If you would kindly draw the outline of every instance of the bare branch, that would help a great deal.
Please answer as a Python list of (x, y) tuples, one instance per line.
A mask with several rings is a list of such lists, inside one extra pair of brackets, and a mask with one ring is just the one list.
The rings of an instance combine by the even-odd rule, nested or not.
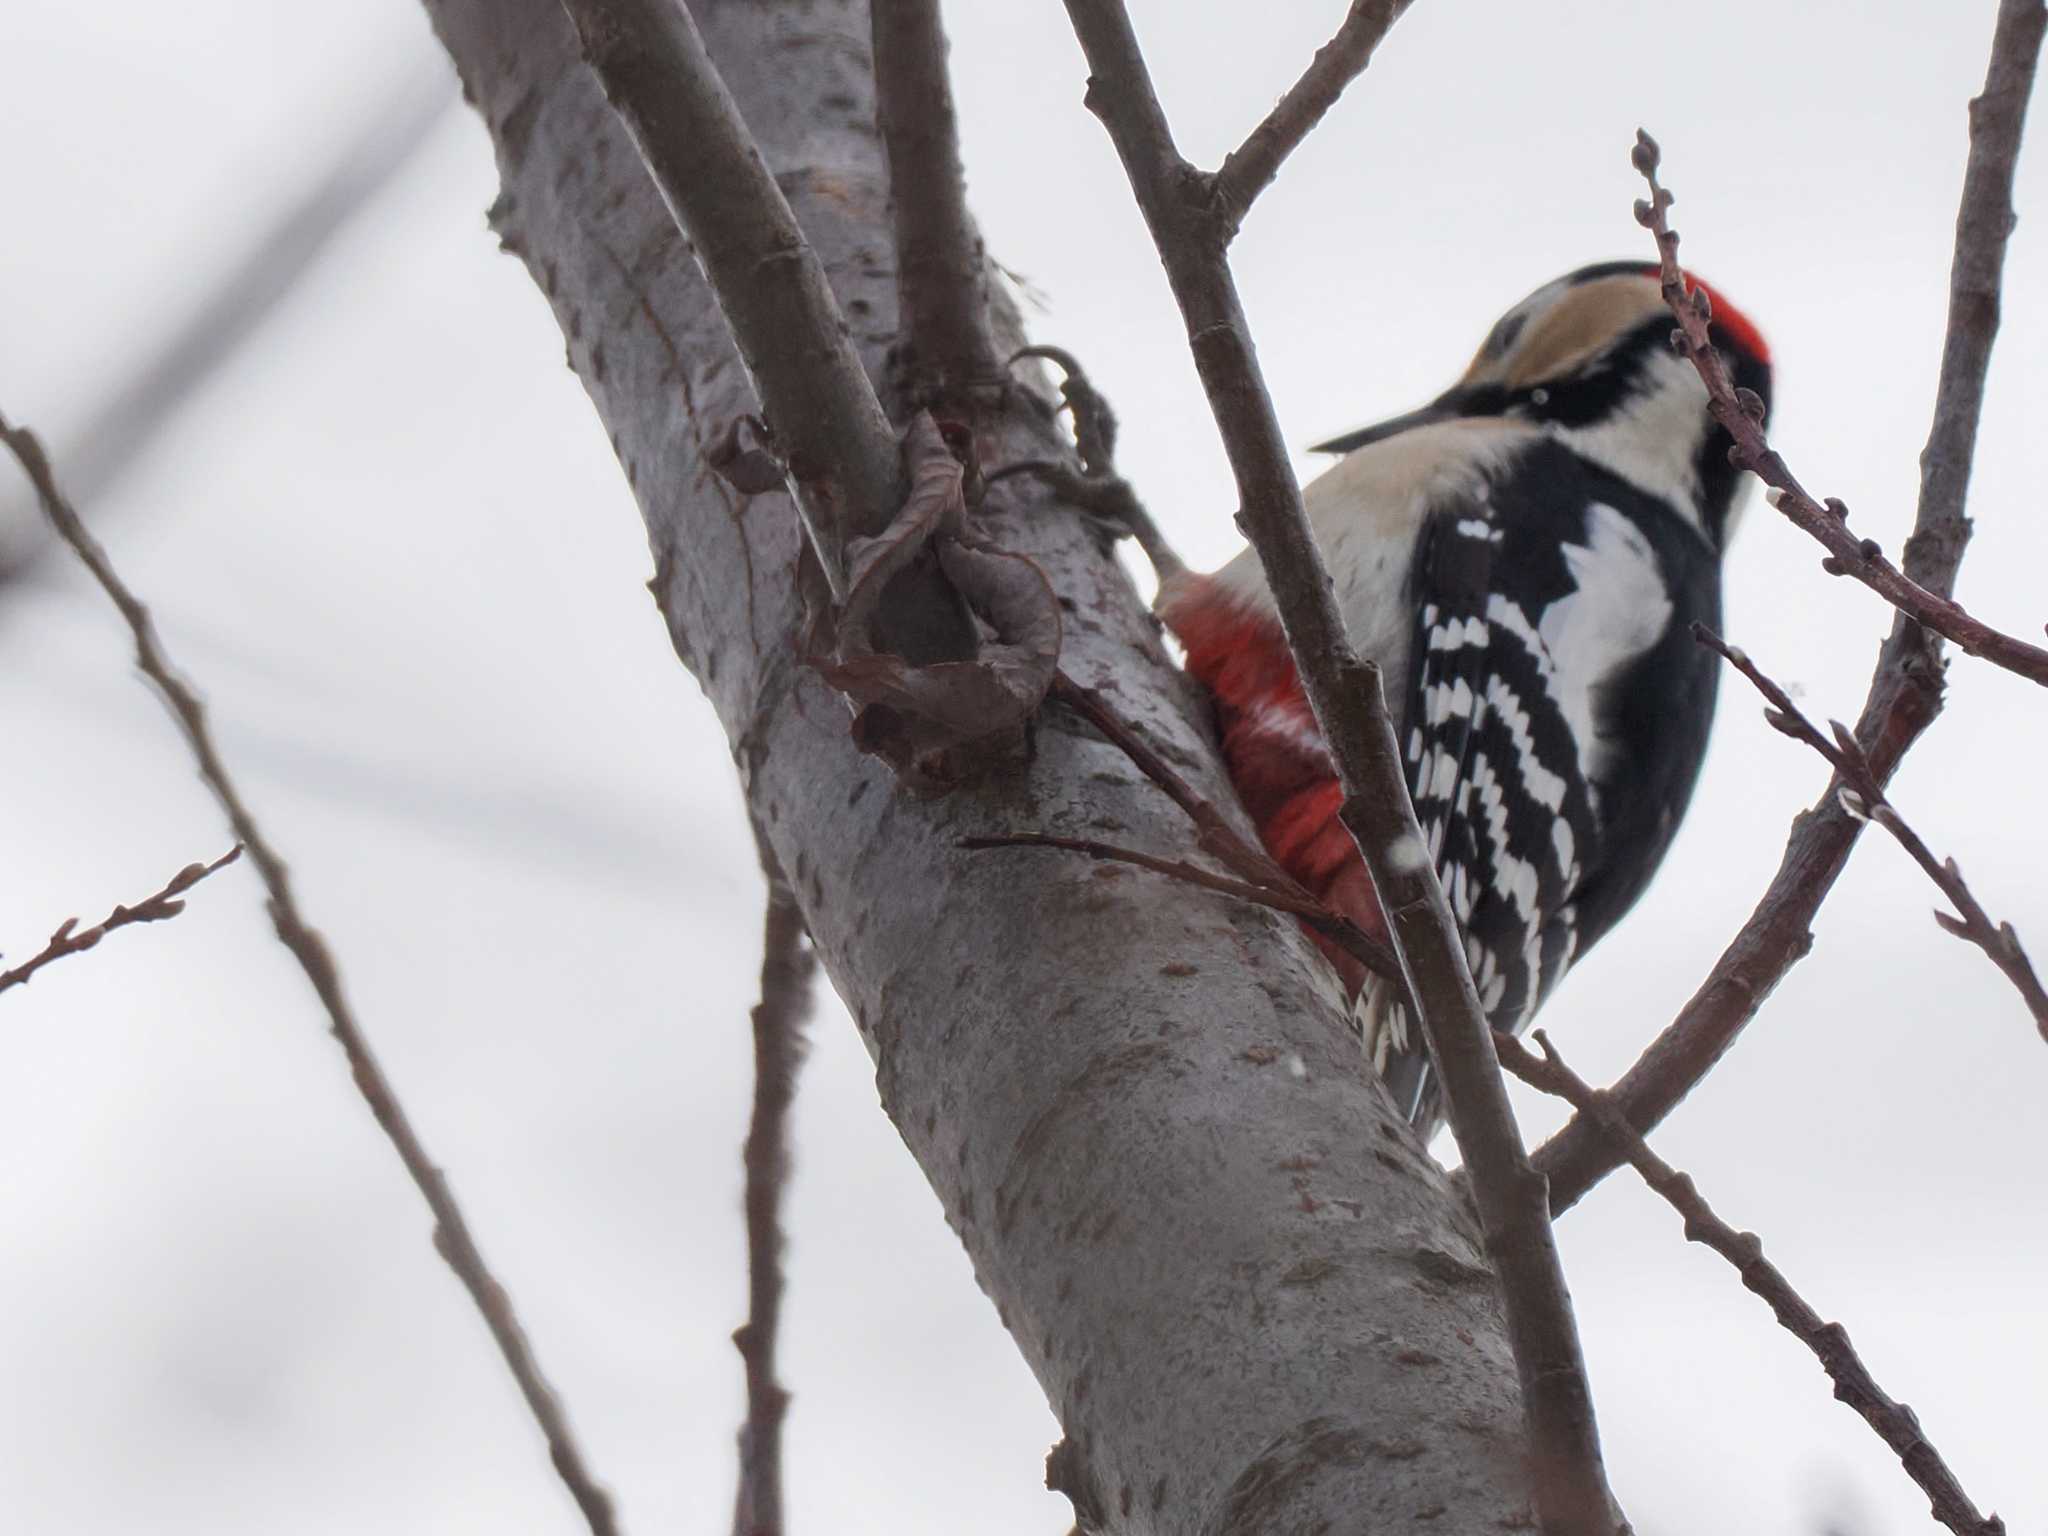
[[(1932, 593), (1951, 593), (1970, 532), (1963, 507), (1997, 317), (2017, 155), (2044, 27), (2041, 0), (2001, 0), (1984, 91), (1970, 106), (1970, 153), (1961, 196), (1942, 365), (1913, 530), (1905, 545), (1905, 575)], [(1781, 863), (1766, 893), (1692, 998), (1612, 1091), (1633, 1125), (1647, 1131), (1669, 1113), (1725, 1053), (1782, 977), (1811, 948), (1810, 922), (1844, 867), (1863, 825), (1840, 808), (1833, 781), (1812, 808), (1796, 821)], [(1942, 640), (1901, 614), (1884, 644), (1855, 733), (1881, 786), (1941, 708)], [(1535, 1153), (1535, 1165), (1549, 1178), (1552, 1211), (1564, 1212), (1621, 1161), (1621, 1153), (1587, 1117), (1578, 1116)]]
[(909, 344), (911, 374), (920, 396), (927, 390), (946, 398), (973, 386), (999, 387), (1004, 379), (990, 336), (987, 317), (987, 259), (968, 210), (939, 0), (873, 0), (870, 6), (878, 123), (888, 159), (903, 329)]
[(826, 277), (708, 56), (687, 7), (662, 0), (563, 0), (586, 60), (636, 145), (672, 215), (688, 235), (720, 302), (793, 479), (808, 532), (838, 596), (843, 595), (844, 543), (851, 536), (880, 534), (900, 508), (906, 492), (893, 432), (847, 335)]
[(1228, 155), (1214, 177), (1212, 194), (1229, 236), (1234, 235), (1258, 195), (1274, 180), (1284, 162), (1332, 107), (1349, 84), (1367, 67), (1376, 48), (1413, 0), (1352, 0), (1345, 18), (1332, 40), (1319, 48), (1302, 75), (1238, 149)]
[(58, 926), (43, 949), (21, 965), (0, 973), (0, 993), (28, 982), (39, 969), (64, 956), (91, 949), (111, 931), (132, 924), (169, 920), (184, 910), (184, 901), (175, 899), (203, 879), (238, 859), (243, 849), (239, 843), (210, 864), (187, 864), (161, 889), (133, 906), (118, 905), (98, 924), (81, 932), (76, 931), (77, 918), (68, 919)]
[(1612, 1532), (1620, 1518), (1607, 1488), (1583, 1357), (1549, 1222), (1545, 1189), (1523, 1150), (1457, 928), (1429, 859), (1402, 855), (1426, 846), (1413, 810), (1377, 668), (1359, 657), (1349, 641), (1309, 525), (1215, 221), (1184, 195), (1195, 174), (1175, 145), (1121, 0), (1066, 0), (1091, 71), (1086, 100), (1106, 126), (1126, 170), (1183, 314), (1194, 357), (1236, 477), (1243, 526), (1261, 561), (1304, 686), (1344, 790), (1342, 819), (1361, 848), (1443, 1081), (1450, 1121), (1472, 1182), (1488, 1250), (1496, 1271), (1523, 1393), (1538, 1514), (1551, 1534)]
[[(710, 282), (773, 430), (808, 537), (823, 566), (835, 601), (846, 596), (846, 541), (883, 535), (902, 507), (907, 488), (894, 433), (852, 343), (824, 272), (711, 60), (688, 8), (671, 0), (562, 0), (584, 55)], [(885, 649), (915, 663), (970, 655), (974, 649), (970, 620), (928, 556), (892, 584), (890, 602), (880, 617)]]
[(506, 1289), (489, 1270), (443, 1172), (427, 1154), (346, 999), (338, 967), (322, 936), (305, 922), (292, 891), (288, 867), (253, 818), (219, 756), (199, 697), (172, 667), (161, 646), (149, 610), (120, 579), (102, 548), (61, 492), (36, 436), (0, 418), (0, 436), (28, 475), (57, 534), (71, 547), (125, 619), (134, 641), (138, 667), (163, 698), (194, 756), (200, 773), (262, 877), (275, 933), (299, 964), (328, 1014), (329, 1030), (347, 1058), (356, 1087), (434, 1216), (434, 1246), (471, 1294), (546, 1440), (553, 1464), (595, 1536), (613, 1536), (618, 1529), (608, 1494), (588, 1470), (560, 1403), (541, 1370)]
[(744, 1153), (750, 1316), (733, 1337), (745, 1364), (748, 1415), (739, 1436), (739, 1477), (733, 1536), (781, 1536), (783, 1525), (781, 1435), (790, 1395), (776, 1380), (776, 1349), (784, 1288), (782, 1206), (789, 1177), (789, 1115), (804, 1051), (803, 1027), (810, 1012), (814, 959), (805, 945), (802, 915), (768, 844), (756, 833), (767, 889), (759, 1002), (752, 1011), (755, 1079), (752, 1113)]
[(1871, 820), (1888, 830), (1962, 915), (1958, 918), (1937, 910), (1934, 918), (1944, 930), (1980, 948), (2011, 981), (2033, 1017), (2044, 1040), (2048, 1040), (2048, 998), (2011, 924), (1993, 923), (1967, 886), (1954, 859), (1938, 860), (1887, 799), (1862, 750), (1848, 730), (1836, 722), (1834, 739), (1822, 734), (1797, 707), (1785, 690), (1757, 666), (1745, 651), (1729, 646), (1719, 635), (1695, 623), (1694, 636), (1742, 673), (1771, 704), (1764, 717), (1774, 729), (1813, 748), (1829, 763), (1843, 783), (1836, 800), (1851, 817)]
[(1765, 1256), (1756, 1234), (1737, 1231), (1718, 1216), (1698, 1192), (1691, 1178), (1666, 1164), (1637, 1133), (1608, 1094), (1595, 1090), (1567, 1066), (1542, 1029), (1534, 1035), (1544, 1054), (1540, 1057), (1509, 1036), (1495, 1038), (1504, 1065), (1532, 1086), (1570, 1102), (1580, 1114), (1595, 1118), (1613, 1136), (1646, 1183), (1682, 1215), (1686, 1239), (1708, 1246), (1736, 1268), (1745, 1286), (1769, 1303), (1780, 1323), (1811, 1350), (1835, 1385), (1835, 1396), (1862, 1416), (1900, 1459), (1908, 1474), (1930, 1498), (1934, 1517), (1960, 1536), (2004, 1536), (2005, 1526), (1997, 1516), (1982, 1517), (1938, 1451), (1925, 1437), (1912, 1410), (1888, 1396), (1873, 1379), (1840, 1323), (1827, 1323)]
[(1735, 440), (1728, 457), (1737, 467), (1754, 472), (1769, 488), (1766, 499), (1794, 524), (1810, 534), (1831, 552), (1822, 565), (1829, 574), (1854, 576), (1910, 618), (1956, 643), (1962, 650), (2048, 687), (2048, 650), (1989, 627), (1945, 595), (1925, 589), (1885, 558), (1878, 542), (1849, 532), (1847, 506), (1831, 497), (1825, 505), (1808, 493), (1764, 435), (1761, 400), (1740, 400), (1722, 356), (1709, 339), (1711, 304), (1704, 290), (1690, 288), (1677, 260), (1678, 235), (1669, 227), (1667, 211), (1672, 198), (1657, 178), (1658, 150), (1647, 134), (1639, 133), (1635, 160), (1653, 195), (1636, 205), (1637, 219), (1654, 233), (1661, 258), (1663, 296), (1680, 323), (1673, 339), (1694, 366), (1708, 389), (1711, 412)]
[(1969, 104), (1969, 153), (1960, 202), (1933, 426), (1922, 454), (1919, 515), (1904, 550), (1904, 573), (1928, 590), (1948, 596), (1971, 528), (1964, 512), (1993, 343), (1999, 328), (2003, 266), (2009, 238), (2017, 222), (2011, 190), (2048, 14), (2041, 0), (2000, 0), (1984, 90)]

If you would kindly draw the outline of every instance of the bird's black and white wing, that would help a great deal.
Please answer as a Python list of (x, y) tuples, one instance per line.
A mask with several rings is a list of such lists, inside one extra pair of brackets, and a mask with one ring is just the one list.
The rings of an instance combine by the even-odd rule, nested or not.
[[(1674, 611), (1666, 560), (1644, 526), (1645, 508), (1611, 477), (1589, 473), (1574, 455), (1540, 444), (1558, 463), (1497, 478), (1483, 496), (1430, 512), (1410, 576), (1415, 623), (1402, 719), (1402, 754), (1427, 848), (1461, 928), (1479, 998), (1494, 1029), (1519, 1031), (1582, 948), (1581, 896), (1614, 852), (1604, 843), (1603, 784), (1645, 749), (1624, 737), (1615, 702), (1669, 635)], [(1401, 1107), (1419, 1121), (1434, 1118), (1427, 1050), (1401, 1005), (1384, 995), (1366, 1000), (1367, 1044)], [(1517, 500), (1516, 486), (1542, 486), (1544, 501)]]

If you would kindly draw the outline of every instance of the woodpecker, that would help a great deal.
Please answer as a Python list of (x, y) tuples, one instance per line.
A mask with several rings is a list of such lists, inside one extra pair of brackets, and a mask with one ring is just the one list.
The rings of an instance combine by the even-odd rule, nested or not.
[[(1563, 975), (1637, 901), (1666, 853), (1699, 775), (1714, 707), (1718, 661), (1690, 637), (1693, 622), (1720, 626), (1721, 560), (1744, 490), (1695, 368), (1676, 351), (1655, 265), (1622, 261), (1583, 267), (1538, 289), (1495, 323), (1461, 379), (1423, 408), (1316, 446), (1342, 458), (1304, 489), (1306, 508), (1352, 642), (1380, 667), (1426, 845), (1460, 926), (1479, 996), (1496, 1030), (1521, 1031)], [(1223, 755), (1271, 856), (1314, 893), (1382, 940), (1388, 931), (1362, 860), (1337, 815), (1342, 793), (1297, 676), (1258, 560), (1248, 549), (1211, 575), (1166, 569), (1156, 607), (1215, 701)], [(1427, 1136), (1441, 1113), (1425, 1043), (1392, 988), (1325, 944), (1351, 992), (1366, 1051), (1402, 1110)], [(1712, 288), (1690, 279), (1712, 301), (1712, 337), (1737, 383), (1770, 400), (1770, 352), (1756, 327)]]

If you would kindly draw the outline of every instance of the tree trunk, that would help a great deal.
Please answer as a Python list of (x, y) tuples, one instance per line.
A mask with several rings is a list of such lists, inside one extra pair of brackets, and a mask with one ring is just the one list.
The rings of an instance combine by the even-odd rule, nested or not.
[[(1185, 855), (1193, 840), (1185, 820), (1116, 750), (1058, 711), (1041, 716), (1030, 761), (940, 798), (918, 798), (849, 740), (847, 707), (797, 658), (796, 517), (783, 494), (742, 496), (707, 468), (704, 449), (755, 397), (707, 285), (550, 0), (426, 0), (496, 148), (503, 186), (491, 223), (547, 295), (643, 513), (656, 562), (653, 588), (678, 653), (714, 702), (752, 807), (796, 891), (818, 954), (875, 1059), (882, 1098), (1066, 1430), (1049, 1470), (1088, 1528), (1146, 1533), (1511, 1529), (1526, 1505), (1514, 1372), (1473, 1225), (1363, 1066), (1333, 978), (1292, 921), (1135, 870), (1042, 851), (962, 852), (963, 837), (1040, 829)], [(871, 375), (883, 377), (897, 312), (884, 160), (875, 134), (867, 19), (860, 3), (699, 1), (692, 9), (724, 76), (829, 274)], [(1174, 669), (1124, 575), (1076, 513), (1010, 480), (984, 504), (985, 533), (1040, 562), (1063, 599), (1066, 670), (1103, 695), (1206, 793), (1232, 805), (1193, 691)], [(1045, 402), (1025, 393), (980, 439), (984, 464), (1064, 452)]]

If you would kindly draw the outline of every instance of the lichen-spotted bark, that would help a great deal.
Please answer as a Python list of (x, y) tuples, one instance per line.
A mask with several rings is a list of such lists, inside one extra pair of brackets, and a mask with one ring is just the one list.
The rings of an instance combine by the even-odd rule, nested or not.
[[(822, 961), (875, 1057), (882, 1098), (1067, 1431), (1055, 1471), (1092, 1526), (1131, 1532), (1487, 1530), (1515, 1520), (1524, 1503), (1512, 1370), (1474, 1235), (1440, 1178), (1363, 1073), (1334, 987), (1292, 922), (1135, 871), (1038, 852), (962, 852), (958, 839), (1030, 827), (1184, 852), (1191, 838), (1177, 811), (1109, 747), (1056, 714), (1041, 721), (1030, 760), (942, 798), (915, 798), (850, 744), (845, 706), (795, 657), (797, 522), (781, 495), (741, 496), (706, 470), (703, 450), (754, 395), (694, 261), (577, 55), (569, 23), (550, 0), (428, 0), (428, 8), (494, 141), (503, 182), (492, 223), (547, 296), (641, 508), (656, 561), (655, 591), (679, 654), (704, 686), (728, 734), (750, 804), (796, 889)], [(700, 3), (693, 14), (828, 272), (868, 367), (879, 376), (896, 327), (885, 172), (873, 125), (866, 16), (857, 3)], [(1103, 693), (1206, 791), (1228, 799), (1192, 700), (1125, 579), (1071, 510), (1008, 484), (984, 508), (989, 535), (1041, 562), (1063, 600), (1067, 670)], [(1051, 421), (1027, 400), (981, 433), (985, 463), (1059, 451)]]

